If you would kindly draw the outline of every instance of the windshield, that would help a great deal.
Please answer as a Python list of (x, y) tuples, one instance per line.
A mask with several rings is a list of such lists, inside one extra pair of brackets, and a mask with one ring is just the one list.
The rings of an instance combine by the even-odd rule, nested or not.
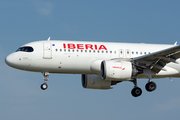
[(21, 47), (17, 50), (16, 51), (16, 52), (20, 51), (27, 52), (33, 52), (34, 50), (32, 47), (28, 46), (23, 46), (25, 47)]

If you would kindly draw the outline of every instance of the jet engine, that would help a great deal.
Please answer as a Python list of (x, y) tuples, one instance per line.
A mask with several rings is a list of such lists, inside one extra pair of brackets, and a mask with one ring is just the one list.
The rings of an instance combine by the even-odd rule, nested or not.
[(102, 79), (101, 76), (97, 75), (93, 75), (83, 74), (82, 77), (82, 85), (84, 88), (95, 89), (112, 89), (111, 86), (112, 85), (114, 85), (118, 83), (113, 84), (115, 83), (114, 82), (108, 81)]
[(135, 66), (134, 67), (130, 61), (109, 60), (104, 60), (103, 62), (102, 60), (101, 67), (101, 75), (102, 79), (107, 80), (121, 81), (133, 79), (131, 78), (138, 75), (137, 74), (139, 73), (139, 71)]

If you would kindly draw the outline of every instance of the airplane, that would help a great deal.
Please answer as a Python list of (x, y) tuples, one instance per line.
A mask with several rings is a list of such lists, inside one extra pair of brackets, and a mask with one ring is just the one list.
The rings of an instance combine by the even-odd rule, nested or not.
[(175, 43), (174, 45), (158, 44), (132, 43), (99, 42), (78, 41), (52, 40), (51, 41), (49, 37), (48, 40), (37, 41), (26, 44), (18, 48), (15, 52), (8, 55), (5, 59), (6, 64), (14, 68), (27, 71), (37, 72), (41, 72), (43, 75), (44, 82), (41, 86), (41, 90), (46, 90), (48, 87), (47, 83), (50, 73), (75, 74), (81, 74), (82, 87), (90, 89), (112, 89), (112, 86), (124, 81), (129, 81), (134, 83), (134, 87), (131, 91), (132, 96), (137, 97), (142, 94), (142, 90), (137, 84), (137, 79), (142, 79), (146, 78), (148, 82), (145, 86), (146, 90), (150, 92), (154, 91), (157, 87), (156, 83), (152, 81), (153, 78), (180, 77), (180, 46)]

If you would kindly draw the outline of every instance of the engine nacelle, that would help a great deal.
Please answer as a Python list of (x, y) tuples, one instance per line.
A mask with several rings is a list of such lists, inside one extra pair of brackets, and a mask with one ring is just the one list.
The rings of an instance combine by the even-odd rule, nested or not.
[(111, 86), (111, 81), (107, 81), (102, 79), (101, 76), (97, 75), (91, 75), (83, 74), (82, 77), (82, 85), (84, 88), (95, 89), (112, 89)]
[(138, 70), (134, 67), (130, 61), (122, 61), (108, 60), (104, 60), (106, 61), (102, 61), (101, 66), (101, 75), (102, 79), (107, 80), (116, 80), (114, 81), (119, 80), (130, 80), (130, 79), (138, 74)]

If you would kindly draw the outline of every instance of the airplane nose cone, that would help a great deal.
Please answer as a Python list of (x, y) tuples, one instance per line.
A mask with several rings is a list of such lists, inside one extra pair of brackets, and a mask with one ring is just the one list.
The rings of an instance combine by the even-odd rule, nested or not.
[(7, 65), (12, 66), (13, 64), (14, 55), (12, 54), (8, 55), (5, 59), (5, 61)]

